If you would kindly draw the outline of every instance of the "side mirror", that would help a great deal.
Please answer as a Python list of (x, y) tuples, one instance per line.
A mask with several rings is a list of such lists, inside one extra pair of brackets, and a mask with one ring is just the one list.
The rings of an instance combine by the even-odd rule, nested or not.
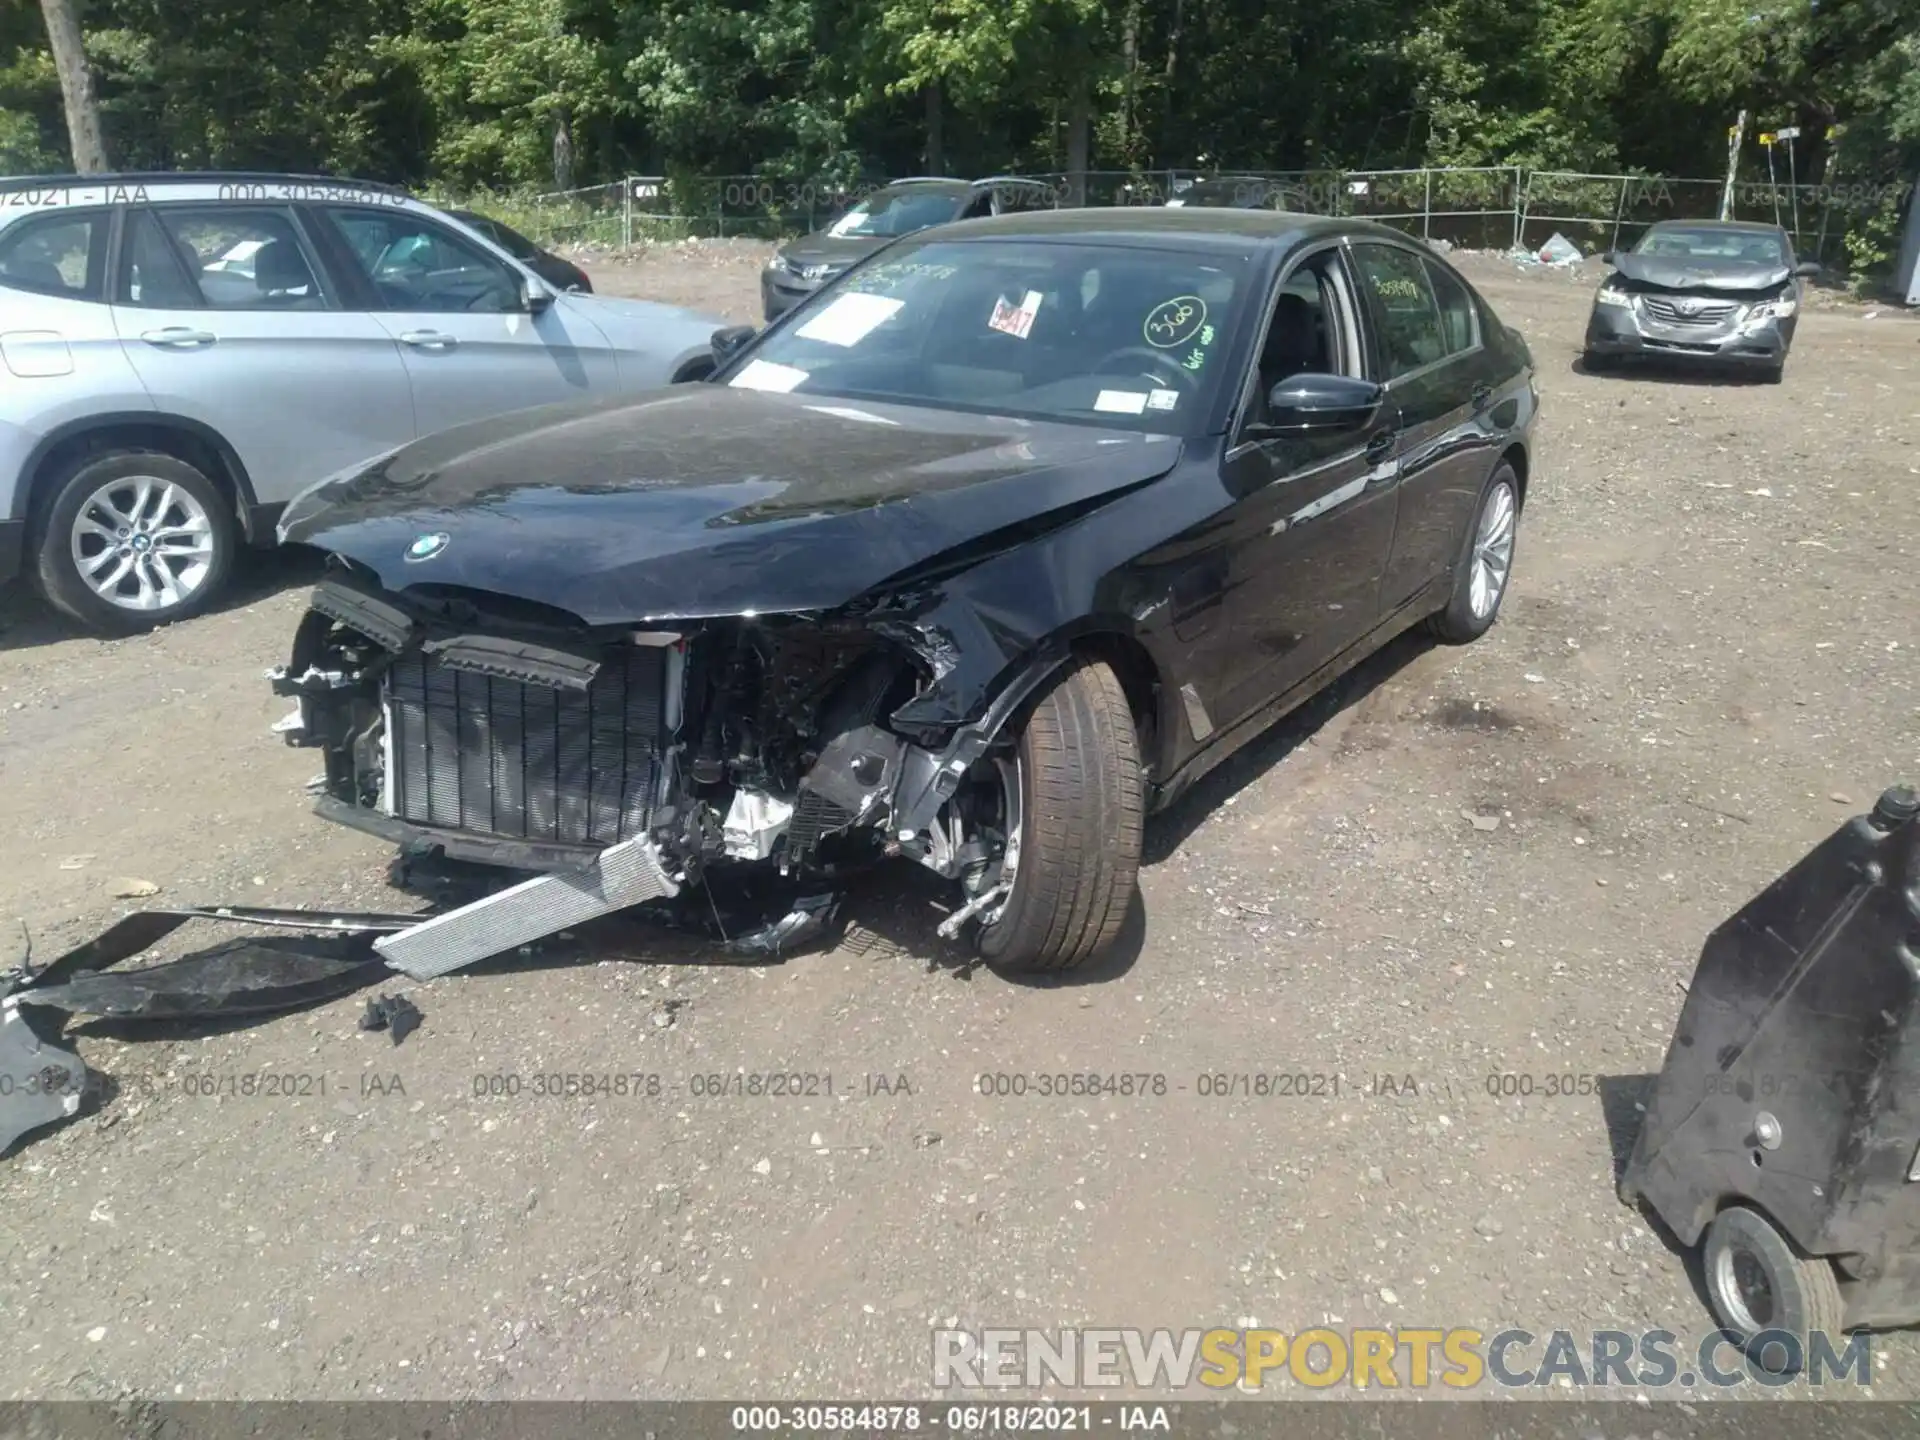
[(722, 328), (714, 332), (710, 338), (710, 345), (716, 368), (724, 366), (750, 342), (757, 336), (758, 332), (752, 325), (741, 325)]
[(1384, 396), (1384, 387), (1378, 383), (1342, 375), (1310, 372), (1297, 374), (1275, 384), (1268, 393), (1265, 420), (1247, 425), (1245, 434), (1259, 439), (1331, 433), (1362, 428), (1379, 412)]
[(527, 313), (537, 315), (547, 310), (554, 302), (554, 293), (544, 283), (533, 277), (523, 277), (521, 288), (521, 305)]
[(1816, 277), (1821, 274), (1823, 268), (1819, 263), (1811, 261), (1802, 261), (1794, 266), (1793, 275), (1801, 277)]

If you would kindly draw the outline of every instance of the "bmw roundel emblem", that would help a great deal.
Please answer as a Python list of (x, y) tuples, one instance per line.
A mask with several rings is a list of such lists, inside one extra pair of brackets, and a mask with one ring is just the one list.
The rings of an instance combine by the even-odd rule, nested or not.
[(408, 561), (424, 561), (433, 558), (442, 552), (450, 542), (450, 536), (444, 532), (434, 532), (420, 535), (409, 546), (405, 556)]

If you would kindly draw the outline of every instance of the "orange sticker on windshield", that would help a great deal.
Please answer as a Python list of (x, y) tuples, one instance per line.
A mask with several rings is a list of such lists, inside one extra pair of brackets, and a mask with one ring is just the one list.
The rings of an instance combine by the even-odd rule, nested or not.
[(1160, 303), (1149, 312), (1143, 324), (1143, 335), (1149, 345), (1164, 349), (1177, 347), (1191, 340), (1205, 325), (1208, 310), (1203, 299), (1195, 295), (1181, 295)]

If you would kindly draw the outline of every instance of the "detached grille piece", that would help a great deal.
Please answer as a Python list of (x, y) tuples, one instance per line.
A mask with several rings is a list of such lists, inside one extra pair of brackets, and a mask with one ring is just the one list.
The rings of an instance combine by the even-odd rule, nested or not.
[(1640, 302), (1647, 317), (1669, 324), (1683, 326), (1719, 326), (1730, 320), (1739, 308), (1737, 302), (1701, 300), (1693, 301), (1671, 299), (1652, 295), (1643, 295)]
[(605, 846), (642, 835), (648, 830), (666, 741), (663, 714), (667, 653), (662, 647), (612, 647), (585, 689), (556, 689), (455, 669), (419, 652), (404, 657), (390, 670), (389, 749), (395, 815), (413, 823), (527, 840)]

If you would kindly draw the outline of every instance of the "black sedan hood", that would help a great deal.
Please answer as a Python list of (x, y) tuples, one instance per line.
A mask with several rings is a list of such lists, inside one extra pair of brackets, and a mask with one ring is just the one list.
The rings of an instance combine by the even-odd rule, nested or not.
[(1182, 451), (1177, 438), (1103, 428), (695, 384), (620, 399), (570, 403), (501, 416), (431, 436), (299, 498), (282, 521), (281, 538), (325, 548), (369, 568), (392, 592), (423, 584), (481, 590), (557, 607), (592, 625), (825, 609), (845, 603), (900, 572), (998, 535), (1011, 543), (1062, 510), (1075, 513), (1167, 473)]
[(1762, 265), (1712, 262), (1623, 253), (1615, 257), (1615, 269), (1626, 279), (1649, 287), (1673, 290), (1760, 291), (1778, 287), (1791, 278), (1791, 269), (1784, 264)]

